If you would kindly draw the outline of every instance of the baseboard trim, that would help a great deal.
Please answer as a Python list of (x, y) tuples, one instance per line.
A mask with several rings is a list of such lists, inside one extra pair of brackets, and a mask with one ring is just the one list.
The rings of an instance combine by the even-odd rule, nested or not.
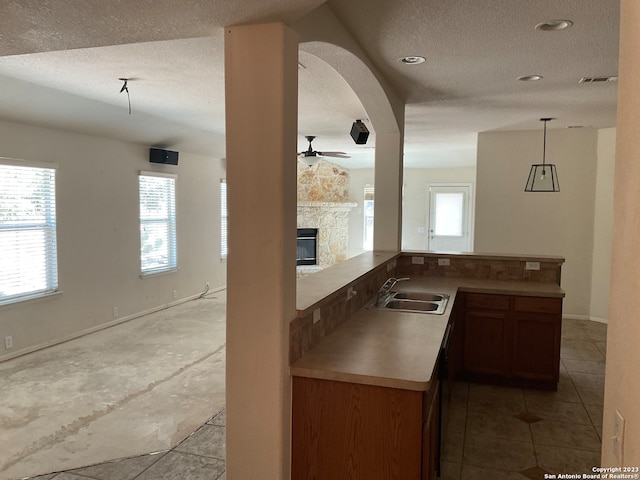
[(608, 319), (604, 319), (597, 317), (585, 315), (584, 315), (563, 314), (563, 318), (569, 319), (580, 320), (586, 320), (593, 321), (599, 323), (608, 324)]
[[(202, 297), (202, 292), (185, 298), (161, 305), (124, 317), (102, 324), (90, 328), (49, 342), (47, 342), (23, 349), (0, 358), (0, 363), (25, 355), (71, 341), (93, 333), (113, 327), (146, 315), (164, 310)], [(208, 291), (207, 294), (218, 292), (226, 289), (226, 287), (220, 287)]]

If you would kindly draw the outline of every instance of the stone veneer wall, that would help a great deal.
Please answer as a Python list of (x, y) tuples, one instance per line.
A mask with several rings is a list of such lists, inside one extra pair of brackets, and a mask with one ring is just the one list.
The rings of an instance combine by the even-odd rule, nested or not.
[(329, 202), (340, 203), (349, 201), (350, 176), (349, 171), (330, 162), (321, 159), (316, 165), (310, 167), (299, 160), (297, 163), (297, 196), (298, 202), (302, 201), (315, 202)]
[[(348, 243), (348, 227), (349, 211), (358, 204), (349, 201), (349, 192), (350, 180), (349, 171), (325, 160), (321, 160), (315, 165), (310, 167), (302, 162), (298, 161), (298, 186), (297, 195), (298, 205), (297, 228), (318, 228), (318, 266), (324, 268), (346, 260)], [(298, 277), (313, 270), (299, 268)]]

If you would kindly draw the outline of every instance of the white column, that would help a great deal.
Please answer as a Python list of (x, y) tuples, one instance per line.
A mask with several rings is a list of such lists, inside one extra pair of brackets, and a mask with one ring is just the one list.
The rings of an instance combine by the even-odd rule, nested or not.
[(376, 133), (375, 168), (375, 198), (374, 221), (374, 250), (397, 251), (401, 250), (402, 214), (403, 155), (404, 139), (402, 133), (397, 132), (391, 133)]
[[(640, 93), (635, 82), (640, 72), (640, 60), (638, 56), (640, 45), (640, 3), (636, 0), (622, 0), (620, 15), (619, 83), (618, 92), (617, 129), (614, 189), (614, 226), (606, 360), (606, 375), (602, 443), (602, 465), (607, 467), (640, 466), (640, 409), (637, 404), (640, 393), (640, 347), (640, 323), (637, 318), (640, 307), (640, 225), (639, 217), (640, 203), (640, 135)], [(616, 411), (625, 418), (622, 452), (617, 453), (614, 444)]]
[(227, 273), (227, 475), (227, 480), (287, 480), (290, 476), (290, 419), (291, 399), (288, 355), (289, 349), (289, 322), (295, 318), (296, 273), (295, 268), (296, 200), (297, 80), (298, 39), (283, 23), (226, 27), (225, 38), (226, 119), (229, 246)]

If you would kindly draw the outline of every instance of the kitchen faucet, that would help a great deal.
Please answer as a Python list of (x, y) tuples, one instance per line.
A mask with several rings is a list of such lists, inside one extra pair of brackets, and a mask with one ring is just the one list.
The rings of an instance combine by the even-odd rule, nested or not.
[(388, 296), (391, 290), (395, 285), (397, 283), (403, 281), (407, 281), (411, 279), (409, 277), (397, 278), (392, 277), (387, 279), (379, 290), (377, 294), (377, 298), (375, 304), (377, 307), (380, 303), (380, 302)]

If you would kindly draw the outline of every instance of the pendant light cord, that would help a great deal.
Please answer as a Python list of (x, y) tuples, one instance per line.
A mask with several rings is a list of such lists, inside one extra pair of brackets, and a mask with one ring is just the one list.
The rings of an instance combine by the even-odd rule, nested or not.
[(546, 145), (547, 125), (547, 121), (549, 121), (545, 119), (544, 122), (544, 126), (543, 145), (543, 174), (546, 161)]

